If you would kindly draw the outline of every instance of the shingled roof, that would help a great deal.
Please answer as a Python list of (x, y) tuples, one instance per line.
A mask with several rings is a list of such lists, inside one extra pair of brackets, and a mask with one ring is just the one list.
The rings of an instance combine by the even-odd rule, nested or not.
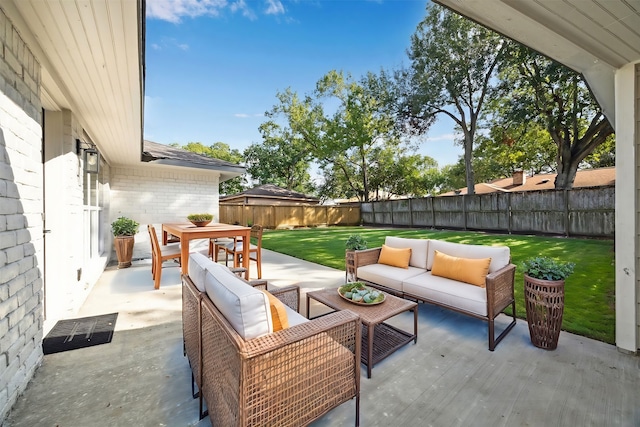
[[(523, 184), (518, 184), (517, 178), (511, 177), (498, 179), (487, 183), (475, 184), (475, 194), (484, 194), (498, 192), (514, 192), (555, 189), (554, 185), (557, 174), (539, 174), (525, 177)], [(609, 167), (607, 168), (587, 169), (577, 171), (574, 183), (573, 188), (594, 187), (611, 185), (615, 185), (615, 167)], [(467, 194), (466, 187), (458, 190), (445, 193), (439, 196), (450, 196)]]
[(271, 184), (264, 184), (235, 194), (220, 197), (220, 202), (228, 202), (234, 199), (252, 197), (282, 199), (311, 203), (319, 203), (319, 198), (308, 196), (304, 194), (290, 190)]
[(145, 139), (142, 155), (142, 161), (168, 165), (217, 171), (221, 174), (220, 181), (224, 181), (246, 173), (244, 167), (233, 163), (195, 153), (179, 148), (153, 142)]

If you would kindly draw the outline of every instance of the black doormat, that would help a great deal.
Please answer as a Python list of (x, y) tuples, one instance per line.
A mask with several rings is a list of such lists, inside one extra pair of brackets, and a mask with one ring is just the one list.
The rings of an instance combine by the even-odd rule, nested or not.
[(103, 344), (111, 342), (118, 313), (112, 313), (110, 314), (58, 321), (51, 331), (47, 335), (43, 341), (43, 351), (45, 355)]

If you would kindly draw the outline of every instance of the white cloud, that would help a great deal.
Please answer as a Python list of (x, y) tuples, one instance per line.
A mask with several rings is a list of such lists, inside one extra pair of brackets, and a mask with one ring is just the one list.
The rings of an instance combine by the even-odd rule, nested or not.
[(189, 50), (189, 45), (185, 43), (179, 43), (175, 38), (163, 37), (159, 43), (152, 43), (151, 46), (154, 50), (162, 50), (176, 47), (181, 50), (185, 51)]
[(275, 15), (284, 14), (285, 10), (283, 4), (278, 0), (267, 0), (267, 7), (265, 11), (266, 15)]
[(235, 112), (234, 117), (239, 118), (243, 118), (260, 117), (264, 117), (264, 114), (260, 113), (253, 114), (243, 113), (236, 113)]
[(253, 20), (257, 19), (257, 17), (251, 8), (249, 8), (249, 7), (244, 0), (238, 0), (230, 5), (230, 8), (231, 12), (236, 13), (237, 11), (241, 11), (243, 16), (247, 17), (248, 19)]
[(221, 10), (228, 6), (227, 0), (147, 0), (146, 5), (146, 13), (148, 18), (153, 19), (159, 19), (175, 23), (179, 23), (182, 17), (190, 17), (192, 18), (205, 15), (214, 16), (218, 16)]
[[(225, 0), (147, 0), (146, 5), (146, 10), (147, 18), (152, 19), (158, 19), (175, 23), (180, 23), (183, 17), (194, 18), (201, 16), (220, 16), (225, 9), (233, 13), (240, 13), (245, 17), (251, 20), (257, 19), (257, 15), (245, 0), (237, 0), (233, 1)], [(265, 6), (264, 13), (267, 15), (280, 15), (285, 14), (285, 8), (283, 4), (280, 0), (265, 0)]]
[(424, 139), (428, 142), (447, 141), (453, 141), (460, 137), (461, 136), (460, 134), (452, 133), (446, 133), (448, 134), (443, 134), (431, 137), (427, 137)]

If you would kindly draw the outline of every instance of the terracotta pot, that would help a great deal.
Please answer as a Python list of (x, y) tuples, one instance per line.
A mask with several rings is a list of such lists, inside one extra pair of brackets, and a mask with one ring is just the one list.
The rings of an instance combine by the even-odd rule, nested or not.
[(553, 350), (557, 348), (558, 341), (562, 323), (564, 304), (564, 280), (556, 281), (552, 281), (533, 278), (525, 274), (524, 276), (525, 288), (525, 295), (526, 315), (532, 343), (534, 346), (548, 350)]
[(114, 244), (118, 261), (118, 268), (127, 268), (131, 266), (132, 256), (133, 256), (134, 236), (117, 236), (114, 240)]

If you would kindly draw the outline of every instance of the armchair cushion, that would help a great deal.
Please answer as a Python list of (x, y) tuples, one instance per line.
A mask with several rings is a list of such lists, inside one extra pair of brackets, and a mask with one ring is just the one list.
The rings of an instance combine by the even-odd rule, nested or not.
[(256, 338), (273, 332), (273, 326), (270, 311), (269, 299), (263, 292), (254, 288), (219, 264), (211, 263), (207, 268), (205, 279), (205, 287), (207, 294), (216, 307), (241, 337), (246, 340)]
[(188, 274), (191, 279), (193, 283), (200, 292), (205, 292), (205, 284), (206, 267), (211, 264), (211, 260), (200, 252), (194, 252), (189, 255)]

